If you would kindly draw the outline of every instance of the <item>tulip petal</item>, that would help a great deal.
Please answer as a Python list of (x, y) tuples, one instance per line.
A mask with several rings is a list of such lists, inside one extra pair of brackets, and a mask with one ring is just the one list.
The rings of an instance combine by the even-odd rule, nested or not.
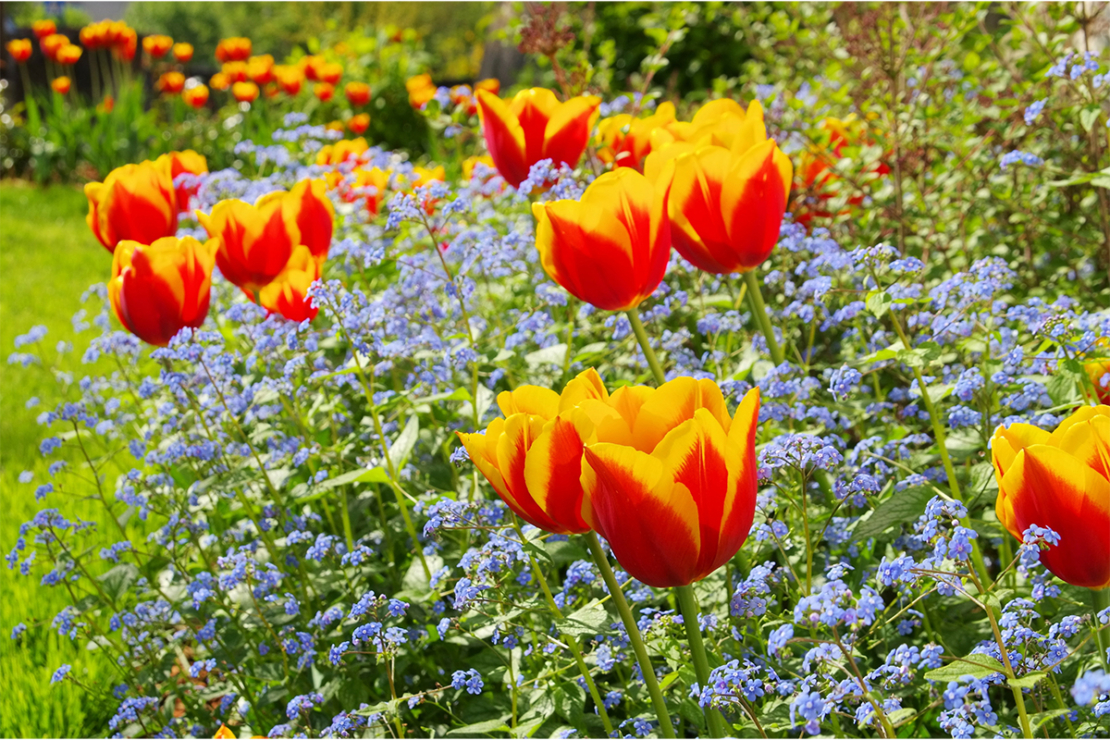
[(547, 121), (544, 130), (542, 154), (538, 159), (549, 158), (556, 164), (563, 162), (572, 167), (577, 165), (588, 144), (591, 131), (598, 115), (598, 110), (601, 100), (595, 96), (577, 96), (558, 106)]
[(546, 420), (555, 417), (559, 411), (560, 397), (553, 390), (539, 386), (526, 385), (519, 387), (512, 391), (501, 392), (497, 397), (497, 402), (500, 409), (505, 416), (521, 413), (539, 416)]
[(529, 175), (529, 166), (525, 157), (526, 147), (525, 132), (517, 118), (499, 97), (486, 91), (480, 91), (476, 93), (483, 132), (490, 154), (500, 174), (510, 185), (517, 187)]
[(688, 584), (694, 580), (700, 545), (697, 507), (689, 490), (672, 479), (661, 460), (628, 447), (601, 443), (585, 448), (584, 483), (591, 477), (585, 471), (587, 464), (593, 476), (589, 499), (594, 515), (594, 526), (608, 541), (618, 562), (634, 577), (651, 586), (668, 587)]
[(560, 413), (579, 405), (587, 399), (598, 399), (603, 400), (608, 399), (609, 395), (600, 376), (594, 368), (589, 368), (578, 375), (565, 386), (559, 397), (558, 412)]
[(1018, 539), (1031, 524), (1050, 527), (1061, 536), (1060, 544), (1041, 553), (1041, 560), (1054, 574), (1073, 585), (1090, 588), (1100, 588), (1110, 585), (1110, 481), (1062, 450), (1046, 445), (1032, 445), (1020, 451), (1002, 480), (1002, 488), (1014, 514), (1007, 528)]
[(758, 486), (758, 473), (755, 448), (755, 443), (761, 397), (758, 388), (752, 388), (743, 398), (735, 413), (729, 430), (726, 451), (726, 462), (728, 469), (728, 481), (722, 515), (718, 556), (712, 569), (719, 567), (741, 547), (749, 535), (754, 516)]
[(524, 478), (527, 489), (537, 506), (556, 527), (548, 530), (560, 534), (585, 532), (590, 528), (583, 517), (583, 493), (580, 482), (582, 465), (583, 443), (573, 422), (561, 417), (557, 417), (546, 424), (527, 452), (524, 468)]
[(561, 105), (552, 90), (544, 88), (531, 88), (519, 91), (509, 103), (509, 111), (518, 120), (524, 134), (524, 157), (529, 166), (544, 158), (544, 149), (547, 125)]
[(519, 516), (520, 512), (508, 490), (503, 477), (497, 467), (496, 452), (496, 443), (502, 434), (504, 427), (504, 419), (495, 419), (490, 424), (485, 433), (468, 433), (456, 432), (473, 463), (493, 487), (498, 494)]
[(633, 444), (636, 449), (650, 453), (670, 431), (686, 420), (693, 418), (697, 409), (706, 408), (726, 433), (732, 423), (724, 399), (718, 386), (712, 380), (678, 377), (664, 384), (654, 391), (641, 407), (633, 426)]
[(721, 191), (720, 209), (723, 213), (730, 244), (736, 252), (738, 267), (749, 270), (761, 264), (771, 252), (777, 242), (785, 209), (790, 179), (784, 179), (784, 166), (775, 157), (776, 145), (772, 139), (751, 149), (732, 164)]
[(1110, 456), (1110, 415), (1094, 413), (1082, 413), (1087, 409), (1103, 408), (1110, 412), (1110, 407), (1083, 407), (1062, 423), (1051, 435), (1048, 444), (1057, 447), (1075, 458), (1104, 477), (1110, 479), (1110, 471), (1105, 462)]
[(520, 413), (506, 417), (503, 434), (497, 441), (495, 451), (498, 469), (503, 477), (507, 491), (512, 500), (505, 499), (515, 511), (519, 509), (519, 515), (531, 524), (547, 531), (557, 531), (558, 527), (544, 512), (532, 497), (525, 476), (525, 469), (528, 451), (542, 432), (546, 420), (538, 416)]
[(708, 146), (675, 158), (667, 205), (671, 225), (673, 245), (684, 258), (699, 269), (718, 274), (726, 274), (736, 271), (738, 261), (730, 242), (721, 205), (721, 194), (732, 160), (727, 149), (715, 146)]

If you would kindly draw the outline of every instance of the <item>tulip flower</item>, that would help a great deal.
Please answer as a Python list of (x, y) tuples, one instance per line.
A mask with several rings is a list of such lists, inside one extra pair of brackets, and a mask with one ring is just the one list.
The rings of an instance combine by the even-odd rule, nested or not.
[(213, 736), (214, 740), (235, 740), (236, 736), (231, 730), (227, 728), (225, 724), (221, 723), (220, 727)]
[(278, 314), (291, 321), (298, 322), (315, 319), (319, 309), (312, 305), (307, 293), (308, 289), (321, 275), (321, 265), (303, 244), (295, 248), (288, 263), (279, 275), (259, 291), (258, 303), (272, 313)]
[(326, 193), (327, 189), (325, 181), (318, 179), (306, 179), (298, 182), (283, 198), (284, 208), (287, 217), (291, 219), (299, 233), (298, 244), (306, 246), (314, 257), (322, 263), (329, 251), (334, 228), (334, 207)]
[(57, 57), (62, 48), (70, 45), (68, 37), (62, 34), (55, 33), (45, 37), (40, 40), (40, 46), (45, 56), (54, 61), (58, 61)]
[(659, 181), (669, 185), (668, 211), (675, 249), (688, 261), (699, 269), (718, 274), (751, 271), (766, 259), (777, 242), (794, 172), (791, 162), (766, 135), (760, 109), (759, 115), (750, 115), (731, 135), (731, 149), (710, 144), (682, 153), (664, 165)]
[(1110, 406), (1082, 407), (1065, 420), (1051, 433), (1031, 425), (1018, 423), (996, 430), (991, 442), (992, 459), (999, 487), (996, 509), (997, 518), (1013, 536), (1021, 540), (1026, 529), (1033, 524), (1051, 529), (1060, 535), (1060, 543), (1041, 552), (1041, 562), (1058, 577), (1075, 586), (1097, 589), (1110, 587)]
[(182, 94), (183, 100), (193, 108), (198, 110), (204, 107), (208, 100), (210, 92), (208, 87), (202, 84), (197, 84), (192, 87), (185, 89)]
[(670, 230), (666, 217), (666, 190), (652, 185), (644, 176), (629, 168), (621, 168), (600, 176), (588, 187), (580, 199), (535, 203), (532, 208), (537, 221), (536, 242), (544, 269), (551, 278), (575, 296), (604, 310), (630, 310), (653, 293), (663, 279), (670, 251)]
[(607, 539), (617, 560), (634, 577), (654, 587), (684, 586), (706, 577), (733, 557), (748, 536), (754, 516), (757, 487), (755, 440), (760, 399), (758, 388), (750, 390), (730, 419), (720, 388), (712, 381), (681, 377), (655, 388), (624, 388), (608, 401), (620, 418), (606, 417), (595, 425), (596, 440), (585, 443), (581, 480), (593, 529)]
[(326, 63), (323, 57), (318, 55), (312, 55), (304, 57), (300, 61), (301, 67), (305, 78), (314, 82), (322, 80), (320, 72)]
[(471, 156), (462, 162), (463, 181), (469, 181), (475, 178), (476, 172), (476, 165), (480, 164), (495, 172), (496, 166), (490, 156), (487, 155), (483, 156)]
[(653, 114), (643, 118), (633, 118), (628, 114), (617, 115), (602, 120), (598, 125), (598, 138), (601, 145), (598, 151), (599, 158), (618, 167), (624, 166), (643, 171), (643, 162), (652, 149), (652, 133), (676, 121), (675, 110), (673, 103), (663, 102)]
[(173, 41), (171, 37), (164, 35), (151, 35), (143, 38), (142, 43), (144, 51), (154, 59), (160, 59), (168, 53), (173, 46)]
[(242, 61), (230, 61), (222, 65), (221, 70), (231, 83), (241, 82), (245, 82), (249, 80), (249, 68), (247, 63)]
[(166, 95), (174, 95), (180, 93), (184, 88), (185, 82), (185, 78), (182, 73), (174, 71), (162, 73), (154, 86), (161, 92)]
[(322, 65), (318, 69), (318, 76), (320, 81), (333, 86), (338, 83), (343, 73), (342, 65), (333, 62)]
[(257, 99), (259, 92), (258, 86), (252, 82), (237, 82), (232, 85), (232, 96), (239, 102), (245, 102), (250, 103)]
[(178, 212), (172, 177), (166, 162), (157, 163), (145, 161), (138, 164), (128, 164), (111, 171), (102, 183), (94, 182), (85, 185), (84, 190), (89, 202), (88, 225), (100, 242), (111, 252), (122, 239), (147, 244), (176, 233), (178, 221)]
[[(525, 386), (499, 394), (496, 401), (505, 418), (493, 419), (484, 434), (458, 434), (472, 461), (514, 513), (535, 527), (558, 534), (581, 533), (590, 529), (584, 510), (584, 492), (579, 479), (582, 471), (583, 437), (593, 433), (589, 413), (577, 410), (577, 405), (587, 399), (607, 400), (609, 395), (595, 370), (589, 369), (568, 383), (562, 394), (537, 386)], [(601, 415), (614, 415), (605, 407), (600, 407)]]
[(1095, 393), (1100, 403), (1106, 404), (1110, 404), (1110, 360), (1101, 360), (1087, 363), (1083, 366), (1095, 390)]
[(232, 83), (226, 74), (222, 72), (219, 72), (212, 75), (209, 82), (210, 88), (222, 91), (226, 91), (230, 88)]
[(17, 39), (8, 42), (6, 46), (9, 53), (16, 62), (21, 64), (27, 61), (30, 57), (33, 51), (30, 39)]
[(217, 61), (223, 63), (231, 61), (245, 61), (251, 56), (252, 44), (250, 38), (238, 37), (231, 37), (218, 42), (215, 54)]
[(362, 113), (352, 116), (347, 122), (347, 128), (353, 133), (357, 135), (361, 135), (368, 129), (370, 122), (370, 117), (368, 113)]
[(208, 173), (207, 161), (204, 156), (192, 150), (186, 150), (178, 152), (171, 152), (160, 156), (154, 163), (167, 168), (174, 184), (177, 208), (179, 213), (188, 212), (190, 201), (200, 187), (195, 178), (184, 178), (178, 183), (178, 176), (183, 174), (200, 175)]
[(542, 159), (551, 159), (556, 165), (563, 163), (575, 167), (587, 147), (601, 98), (581, 95), (561, 104), (552, 91), (541, 88), (532, 88), (518, 93), (508, 102), (485, 90), (477, 91), (478, 108), (486, 143), (499, 171), (508, 183), (516, 187), (527, 178), (531, 167)]
[(172, 48), (173, 55), (176, 61), (182, 64), (186, 64), (191, 61), (194, 54), (194, 48), (190, 43), (180, 42), (174, 44)]
[(332, 145), (326, 145), (317, 152), (316, 165), (338, 165), (349, 160), (359, 159), (360, 155), (369, 150), (369, 146), (364, 138), (360, 137), (352, 140), (341, 140)]
[[(840, 177), (831, 169), (842, 156), (843, 148), (854, 143), (871, 144), (864, 126), (853, 114), (844, 119), (829, 117), (817, 124), (822, 137), (814, 146), (801, 152), (799, 166), (796, 174), (799, 178), (798, 189), (805, 195), (792, 210), (797, 223), (807, 224), (817, 217), (830, 218), (837, 215), (826, 209), (825, 204), (838, 195)], [(890, 167), (879, 161), (866, 174), (874, 179), (891, 173)], [(849, 205), (857, 206), (863, 203), (864, 193), (858, 191), (847, 200)], [(844, 210), (838, 215), (847, 215), (850, 211)]]
[(272, 55), (264, 54), (250, 57), (246, 64), (246, 73), (248, 78), (258, 85), (262, 86), (273, 81), (274, 60)]
[(344, 91), (347, 99), (353, 106), (363, 106), (369, 103), (371, 96), (371, 91), (368, 85), (362, 82), (350, 82), (345, 85)]
[(71, 44), (67, 44), (59, 49), (56, 55), (56, 61), (63, 65), (69, 66), (77, 63), (83, 52), (81, 47)]
[(240, 288), (253, 300), (261, 288), (267, 285), (284, 270), (294, 250), (300, 243), (300, 234), (293, 214), (283, 209), (285, 192), (280, 191), (264, 195), (254, 206), (237, 199), (222, 200), (214, 206), (210, 215), (197, 211), (197, 218), (212, 239), (219, 239), (219, 249), (215, 259), (221, 273), (227, 280)]
[(301, 90), (304, 78), (304, 74), (302, 70), (294, 66), (279, 65), (275, 67), (273, 71), (275, 79), (285, 94), (292, 96), (297, 95)]
[(47, 37), (56, 33), (57, 28), (54, 20), (39, 20), (32, 23), (32, 32), (40, 41)]
[(421, 74), (409, 78), (405, 83), (409, 96), (410, 106), (418, 110), (423, 108), (436, 94), (437, 88), (434, 84), (429, 74)]
[(377, 216), (388, 189), (389, 174), (379, 168), (375, 167), (368, 170), (360, 168), (353, 171), (355, 179), (351, 186), (352, 190), (364, 191), (372, 188), (374, 192), (365, 195), (366, 210), (372, 218)]
[(315, 84), (313, 87), (313, 94), (322, 102), (327, 102), (331, 100), (334, 95), (334, 86), (329, 83), (321, 82)]
[(105, 22), (100, 22), (96, 23), (92, 23), (82, 28), (79, 32), (79, 40), (87, 49), (94, 50), (106, 47), (108, 42), (107, 33), (108, 29)]
[(71, 79), (67, 76), (60, 76), (55, 78), (51, 82), (51, 88), (57, 93), (63, 95), (67, 94), (71, 88)]
[(218, 242), (211, 240), (203, 244), (191, 237), (163, 237), (147, 245), (127, 240), (120, 242), (113, 256), (112, 278), (108, 286), (109, 298), (117, 317), (127, 330), (149, 344), (164, 347), (184, 327), (200, 327), (208, 313), (213, 259)]

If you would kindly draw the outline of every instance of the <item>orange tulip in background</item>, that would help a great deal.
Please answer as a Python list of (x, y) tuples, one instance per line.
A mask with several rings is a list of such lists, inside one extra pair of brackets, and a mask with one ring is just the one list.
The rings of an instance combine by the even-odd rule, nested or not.
[(317, 153), (315, 164), (320, 165), (337, 165), (349, 160), (357, 159), (370, 148), (367, 142), (363, 137), (350, 140), (342, 140), (330, 145), (324, 145)]
[(252, 82), (237, 82), (232, 85), (232, 96), (239, 102), (252, 102), (258, 98), (259, 92), (258, 86)]
[(249, 81), (249, 68), (247, 63), (242, 61), (232, 61), (224, 63), (220, 69), (231, 83)]
[(222, 63), (232, 61), (245, 61), (251, 56), (252, 44), (250, 38), (240, 37), (231, 37), (219, 41), (215, 53), (216, 60)]
[(675, 249), (695, 267), (718, 275), (752, 270), (767, 258), (777, 242), (792, 181), (793, 169), (791, 162), (766, 135), (761, 106), (754, 100), (746, 112), (732, 101), (720, 101), (736, 107), (723, 118), (722, 125), (710, 130), (700, 142), (672, 144), (651, 152), (652, 170), (657, 162), (662, 162), (657, 182), (669, 187), (668, 210)]
[[(491, 422), (485, 433), (458, 434), (471, 459), (502, 499), (516, 515), (540, 529), (559, 534), (582, 533), (590, 529), (586, 500), (580, 478), (582, 471), (583, 443), (593, 435), (593, 418), (577, 406), (587, 399), (608, 400), (609, 395), (596, 371), (590, 368), (568, 383), (561, 395), (547, 388), (528, 385), (498, 394), (497, 403), (504, 416)], [(614, 413), (603, 406), (601, 415)]]
[(259, 291), (258, 303), (272, 313), (276, 313), (291, 321), (298, 322), (315, 319), (319, 309), (311, 305), (307, 292), (312, 283), (321, 277), (321, 262), (315, 259), (304, 244), (295, 248), (283, 271), (268, 284)]
[(304, 57), (300, 61), (300, 65), (305, 78), (311, 81), (319, 81), (322, 79), (320, 74), (323, 67), (326, 63), (322, 56), (314, 55)]
[(40, 41), (45, 38), (56, 33), (57, 28), (54, 20), (39, 20), (32, 23), (32, 32)]
[(300, 92), (304, 78), (304, 73), (298, 66), (276, 65), (273, 70), (274, 77), (277, 83), (287, 95), (294, 96)]
[(182, 73), (174, 71), (162, 73), (155, 85), (156, 89), (164, 94), (171, 95), (180, 93), (184, 88), (185, 82), (185, 78)]
[(182, 93), (183, 100), (189, 105), (195, 109), (199, 109), (205, 106), (208, 100), (210, 92), (208, 87), (202, 84), (197, 84), (192, 87), (185, 89)]
[(370, 117), (368, 113), (362, 113), (352, 116), (347, 122), (347, 128), (353, 133), (357, 135), (361, 135), (368, 129), (370, 122)]
[[(842, 151), (847, 146), (858, 143), (871, 143), (867, 137), (864, 124), (852, 114), (843, 119), (829, 117), (817, 125), (822, 138), (799, 155), (800, 163), (796, 173), (799, 177), (797, 188), (805, 195), (794, 209), (794, 218), (798, 223), (809, 224), (815, 217), (830, 218), (836, 215), (828, 210), (825, 204), (839, 194), (841, 178), (831, 169), (843, 156)], [(869, 178), (881, 177), (891, 173), (890, 167), (881, 162), (872, 167), (868, 174)], [(849, 205), (857, 206), (863, 203), (864, 194), (858, 192), (847, 200)], [(840, 214), (846, 214), (850, 211), (844, 210)]]
[(149, 245), (159, 238), (175, 235), (177, 229), (178, 215), (172, 177), (166, 162), (157, 163), (145, 161), (138, 164), (125, 165), (110, 172), (103, 183), (95, 182), (86, 184), (84, 190), (89, 202), (88, 225), (100, 242), (111, 252), (121, 240), (130, 240)]
[(160, 59), (168, 53), (173, 48), (173, 41), (171, 37), (164, 35), (151, 35), (143, 38), (142, 42), (143, 50), (154, 59)]
[(191, 237), (163, 237), (148, 245), (126, 240), (120, 242), (113, 256), (112, 278), (108, 286), (110, 300), (117, 317), (127, 330), (149, 344), (164, 346), (184, 327), (200, 327), (208, 312), (214, 254), (218, 244), (214, 239), (203, 244)]
[(1105, 384), (1103, 381), (1106, 376), (1110, 374), (1110, 360), (1102, 360), (1100, 361), (1086, 363), (1084, 367), (1094, 388), (1097, 399), (1103, 404), (1110, 404), (1110, 378)]
[[(755, 443), (760, 397), (758, 389), (750, 390), (730, 419), (721, 390), (712, 380), (681, 377), (653, 389), (644, 386), (623, 388), (607, 400), (607, 417), (595, 410), (595, 441), (586, 441), (581, 480), (592, 516), (591, 527), (607, 539), (616, 559), (632, 576), (653, 587), (682, 587), (707, 576), (733, 557), (748, 537), (754, 515), (757, 487)], [(583, 403), (584, 412), (592, 402)]]
[(1032, 425), (1018, 423), (997, 430), (991, 441), (992, 459), (999, 487), (996, 509), (997, 517), (1010, 534), (1021, 540), (1026, 529), (1033, 524), (1050, 528), (1060, 535), (1060, 543), (1041, 552), (1041, 562), (1056, 576), (1075, 586), (1097, 589), (1110, 587), (1110, 406), (1081, 407), (1050, 433)]
[(317, 68), (318, 80), (333, 86), (338, 83), (343, 73), (343, 69), (341, 65), (337, 63), (327, 63)]
[(190, 62), (194, 54), (194, 48), (191, 44), (183, 42), (173, 44), (172, 50), (175, 60), (183, 64)]
[(318, 82), (313, 87), (313, 94), (322, 102), (326, 102), (331, 100), (334, 95), (334, 87), (332, 84), (324, 82)]
[(40, 46), (45, 56), (52, 60), (57, 61), (57, 56), (61, 49), (71, 44), (70, 43), (68, 37), (62, 34), (55, 33), (45, 37), (40, 40)]
[(487, 146), (499, 171), (508, 183), (516, 187), (528, 176), (531, 167), (541, 160), (551, 158), (557, 166), (560, 162), (575, 167), (587, 146), (601, 99), (594, 96), (580, 96), (561, 103), (549, 89), (532, 88), (518, 93), (508, 102), (482, 89), (476, 93), (479, 113)]
[(371, 96), (371, 91), (368, 85), (362, 82), (350, 82), (345, 85), (344, 91), (347, 99), (353, 106), (363, 106), (370, 102)]
[(63, 95), (67, 94), (71, 88), (71, 79), (67, 76), (60, 76), (55, 78), (51, 82), (51, 88), (57, 93)]
[(59, 63), (67, 66), (75, 64), (80, 58), (83, 52), (81, 47), (71, 44), (67, 44), (59, 49), (56, 55), (55, 60)]
[(213, 74), (209, 81), (211, 88), (221, 91), (225, 91), (229, 89), (232, 83), (226, 74), (222, 72)]
[(599, 143), (598, 156), (602, 161), (618, 167), (631, 167), (642, 172), (644, 160), (652, 150), (652, 136), (655, 131), (676, 121), (674, 104), (668, 102), (661, 103), (654, 113), (646, 117), (633, 119), (631, 114), (621, 114), (601, 120), (597, 126)]
[(25, 63), (30, 57), (33, 50), (30, 39), (17, 39), (8, 42), (6, 46), (9, 53), (17, 63)]
[(270, 54), (263, 54), (265, 55), (253, 56), (246, 62), (246, 76), (255, 83), (261, 86), (273, 81), (274, 58)]
[[(185, 150), (178, 152), (172, 152), (162, 155), (155, 161), (156, 165), (168, 169), (172, 181), (176, 183), (179, 175), (186, 173), (194, 175), (199, 175), (209, 173), (206, 158), (193, 150)], [(188, 212), (190, 199), (196, 194), (200, 184), (187, 184), (183, 182), (175, 185), (175, 197), (179, 213)]]
[(622, 168), (599, 176), (587, 189), (579, 201), (565, 200), (534, 203), (532, 209), (537, 220), (536, 242), (544, 269), (549, 276), (576, 297), (604, 310), (630, 310), (651, 295), (662, 281), (670, 254), (671, 236), (666, 214), (667, 193), (631, 168)]
[(420, 109), (435, 96), (437, 89), (436, 85), (432, 81), (431, 76), (427, 74), (421, 74), (409, 78), (406, 82), (406, 86), (409, 96), (410, 105), (416, 109)]

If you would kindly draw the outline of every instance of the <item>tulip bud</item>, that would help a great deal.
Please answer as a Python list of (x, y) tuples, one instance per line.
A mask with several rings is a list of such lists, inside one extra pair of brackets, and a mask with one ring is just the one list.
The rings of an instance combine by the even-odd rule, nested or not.
[(71, 88), (71, 79), (67, 76), (60, 76), (55, 78), (51, 82), (51, 88), (57, 93), (63, 95), (67, 94)]
[(210, 92), (208, 87), (202, 84), (198, 84), (190, 88), (185, 89), (182, 94), (183, 100), (193, 108), (198, 110), (204, 107), (208, 100)]
[(218, 244), (214, 239), (203, 244), (192, 238), (163, 237), (148, 245), (126, 240), (119, 243), (113, 258), (112, 278), (108, 287), (110, 301), (118, 319), (128, 331), (149, 344), (164, 346), (184, 327), (200, 327), (207, 315), (209, 305), (213, 256)]
[(144, 162), (125, 165), (110, 172), (103, 183), (94, 182), (86, 184), (84, 190), (89, 202), (88, 224), (95, 236), (111, 252), (121, 240), (130, 240), (149, 245), (159, 238), (175, 235), (177, 229), (178, 213), (172, 178), (166, 163)]
[(9, 42), (6, 46), (9, 53), (17, 63), (24, 63), (29, 59), (33, 51), (30, 39), (17, 39)]
[(161, 92), (166, 95), (174, 95), (179, 93), (183, 90), (185, 82), (185, 78), (182, 73), (174, 71), (170, 71), (162, 74), (156, 83), (155, 87)]
[(232, 96), (239, 102), (252, 102), (257, 99), (259, 92), (258, 86), (252, 82), (236, 82), (232, 87)]
[(327, 102), (331, 100), (334, 95), (334, 88), (332, 84), (324, 82), (314, 84), (313, 89), (313, 94), (322, 102)]
[(551, 278), (575, 296), (603, 310), (622, 311), (632, 309), (653, 293), (662, 281), (668, 262), (671, 243), (670, 229), (666, 217), (667, 190), (652, 185), (644, 176), (629, 168), (621, 168), (602, 175), (589, 185), (580, 199), (534, 203), (532, 209), (537, 220), (536, 243), (544, 269)]
[(174, 44), (172, 48), (173, 54), (177, 62), (184, 64), (190, 62), (194, 54), (194, 48), (190, 43), (180, 42)]
[(594, 96), (580, 96), (561, 103), (549, 89), (533, 88), (518, 93), (508, 102), (485, 90), (477, 91), (478, 109), (487, 146), (499, 171), (508, 183), (516, 187), (528, 177), (531, 167), (542, 159), (550, 159), (557, 165), (564, 163), (572, 167), (576, 166), (587, 146), (601, 99)]
[(351, 82), (346, 84), (344, 91), (349, 102), (354, 106), (363, 106), (370, 102), (371, 92), (369, 87), (366, 83), (360, 82)]
[(171, 37), (163, 35), (151, 35), (143, 38), (142, 45), (145, 52), (155, 59), (160, 59), (168, 53), (173, 46), (173, 41)]
[(368, 113), (362, 113), (352, 116), (347, 122), (347, 128), (353, 133), (357, 135), (361, 135), (368, 129), (370, 122), (370, 117)]

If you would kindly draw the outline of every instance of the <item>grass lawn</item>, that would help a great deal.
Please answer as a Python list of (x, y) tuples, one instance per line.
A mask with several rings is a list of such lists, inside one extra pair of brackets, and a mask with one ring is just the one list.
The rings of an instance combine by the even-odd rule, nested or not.
[[(15, 350), (14, 339), (39, 323), (48, 327), (44, 353), (60, 371), (71, 373), (75, 383), (66, 391), (49, 367), (0, 363), (0, 493), (4, 512), (0, 520), (0, 547), (6, 555), (17, 540), (19, 526), (43, 506), (57, 506), (68, 518), (101, 519), (103, 510), (93, 501), (80, 498), (64, 500), (54, 493), (41, 505), (33, 498), (36, 486), (50, 479), (45, 467), (57, 457), (44, 460), (37, 450), (45, 431), (34, 420), (41, 411), (53, 408), (63, 397), (77, 398), (76, 382), (95, 369), (82, 365), (80, 356), (87, 339), (76, 339), (70, 319), (81, 306), (80, 296), (89, 285), (107, 280), (112, 258), (92, 236), (84, 220), (87, 205), (82, 191), (75, 187), (59, 186), (42, 189), (6, 180), (0, 182), (0, 350), (4, 360)], [(39, 587), (42, 572), (27, 577), (0, 567), (0, 737), (56, 737), (105, 736), (114, 705), (93, 699), (68, 682), (50, 686), (51, 673), (63, 663), (73, 664), (73, 676), (83, 683), (106, 688), (119, 679), (107, 658), (63, 637), (49, 627), (54, 615), (70, 601), (64, 591)], [(19, 642), (8, 639), (12, 628), (21, 621), (29, 627)], [(60, 341), (73, 342), (76, 348), (59, 356), (55, 348)], [(23, 485), (18, 479), (22, 470), (34, 471), (34, 481)], [(27, 401), (34, 396), (42, 400), (37, 408), (27, 408)], [(89, 302), (90, 319), (100, 308)]]

